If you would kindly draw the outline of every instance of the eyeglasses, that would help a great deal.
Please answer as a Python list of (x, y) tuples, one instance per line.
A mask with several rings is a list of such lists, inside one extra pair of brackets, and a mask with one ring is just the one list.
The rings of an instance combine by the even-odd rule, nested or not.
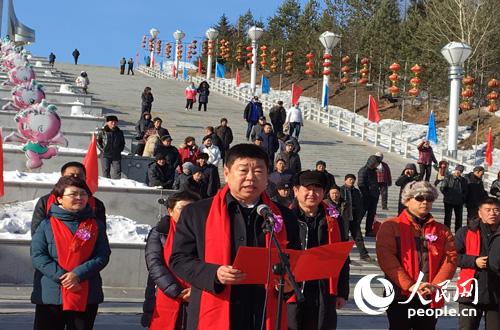
[(64, 195), (61, 196), (66, 196), (74, 199), (75, 198), (79, 197), (83, 198), (88, 197), (88, 193), (86, 192), (82, 192), (78, 193), (72, 193)]
[(427, 195), (417, 195), (419, 196), (415, 196), (414, 199), (419, 202), (427, 201), (428, 202), (434, 202), (435, 198), (433, 196)]
[(487, 213), (492, 213), (496, 215), (500, 214), (500, 208), (482, 208), (483, 211)]

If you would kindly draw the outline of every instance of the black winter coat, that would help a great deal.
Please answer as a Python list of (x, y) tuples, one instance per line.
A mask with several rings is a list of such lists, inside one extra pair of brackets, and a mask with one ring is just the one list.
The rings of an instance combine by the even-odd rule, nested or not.
[(266, 152), (268, 156), (269, 160), (269, 165), (270, 163), (271, 167), (274, 162), (274, 156), (276, 152), (279, 148), (279, 144), (276, 135), (272, 132), (266, 135), (263, 131), (262, 133), (258, 135), (263, 139), (262, 147)]
[(166, 264), (164, 257), (164, 247), (169, 229), (170, 219), (168, 215), (162, 218), (151, 230), (148, 235), (146, 243), (145, 252), (146, 265), (148, 270), (148, 284), (145, 293), (145, 300), (143, 306), (143, 315), (140, 323), (145, 327), (149, 327), (154, 309), (155, 305), (156, 286), (164, 293), (170, 297), (174, 298), (178, 296), (183, 289), (181, 285)]
[(282, 106), (280, 106), (276, 105), (271, 108), (269, 112), (269, 116), (272, 124), (273, 124), (273, 126), (277, 125), (278, 126), (283, 126), (286, 120), (286, 109)]
[(323, 173), (324, 173), (326, 179), (325, 188), (325, 196), (327, 195), (330, 189), (334, 186), (336, 186), (336, 181), (334, 175), (325, 170)]
[[(50, 196), (50, 192), (49, 194), (43, 196), (38, 199), (37, 203), (34, 208), (31, 225), (31, 235), (32, 237), (37, 228), (42, 221), (47, 218), (47, 202)], [(105, 207), (102, 201), (95, 197), (94, 196), (95, 202), (95, 206), (96, 210), (95, 211), (96, 219), (102, 221), (106, 224), (106, 212)]]
[(347, 203), (346, 212), (342, 215), (349, 221), (354, 221), (361, 222), (364, 214), (364, 208), (361, 193), (357, 188), (353, 187), (350, 188), (344, 185), (340, 189), (341, 196)]
[(498, 179), (494, 181), (491, 186), (490, 193), (493, 196), (499, 199), (500, 199), (500, 179)]
[(180, 162), (180, 156), (177, 148), (171, 145), (167, 146), (164, 145), (160, 142), (156, 144), (154, 151), (154, 157), (159, 154), (160, 155), (164, 158), (166, 159), (167, 164), (171, 167), (175, 169), (179, 166)]
[[(480, 230), (481, 241), (480, 246), (480, 257), (487, 256), (489, 248), (494, 232), (491, 231), (488, 226), (483, 223), (478, 219), (472, 219), (466, 226), (459, 229), (455, 236), (455, 247), (457, 252), (458, 262), (458, 267), (465, 268), (472, 268), (476, 270), (475, 277), (478, 281), (479, 290), (478, 293), (478, 305), (496, 305), (497, 301), (491, 289), (491, 284), (495, 277), (488, 268), (484, 269), (477, 268), (475, 261), (477, 257), (466, 254), (466, 237), (468, 230), (477, 231), (475, 230)], [(458, 301), (462, 303), (471, 303), (474, 297), (460, 297)]]
[(164, 166), (160, 166), (155, 162), (151, 162), (148, 167), (148, 185), (151, 187), (161, 186), (164, 189), (171, 189), (174, 182), (175, 176), (175, 167), (172, 167), (166, 164)]
[(209, 88), (210, 87), (202, 87), (200, 86), (197, 90), (198, 95), (198, 99), (199, 103), (208, 103), (208, 97), (210, 93)]
[[(220, 265), (205, 262), (205, 234), (206, 222), (213, 198), (209, 198), (187, 205), (183, 210), (177, 225), (172, 254), (170, 260), (170, 264), (174, 272), (192, 285), (190, 300), (188, 307), (188, 329), (193, 330), (197, 329), (201, 294), (202, 290), (214, 293), (221, 293), (225, 286), (215, 283), (217, 270)], [(252, 243), (247, 242), (248, 236), (246, 223), (238, 202), (228, 193), (226, 197), (227, 209), (233, 225), (231, 229), (231, 265), (233, 262), (237, 251), (240, 246), (252, 246)], [(231, 292), (230, 310), (232, 314), (240, 315), (242, 313), (248, 317), (248, 310), (241, 310), (240, 305), (248, 306), (248, 296), (239, 292), (250, 292), (263, 289), (263, 285), (233, 285)], [(286, 228), (288, 244), (286, 248), (295, 249), (300, 249), (296, 217), (286, 208), (277, 204), (282, 214)], [(263, 247), (265, 243), (264, 236), (261, 230), (262, 218), (257, 216), (254, 222), (254, 230), (259, 236), (258, 241), (263, 243), (256, 246)], [(231, 329), (238, 329), (238, 325), (233, 324)], [(241, 305), (234, 302), (239, 300), (243, 301)], [(260, 304), (257, 309), (261, 310)]]
[(289, 153), (285, 151), (286, 152), (281, 152), (277, 155), (276, 159), (283, 159), (285, 162), (285, 168), (293, 175), (295, 175), (302, 171), (301, 162), (299, 154), (298, 154), (294, 152)]
[(141, 112), (151, 112), (152, 104), (154, 102), (154, 98), (151, 92), (146, 94), (144, 92), (141, 96), (141, 102), (142, 100), (141, 107)]
[(412, 176), (408, 176), (404, 173), (404, 169), (400, 177), (396, 180), (395, 185), (400, 187), (398, 202), (398, 215), (405, 207), (402, 203), (401, 199), (402, 195), (402, 193), (407, 184), (413, 181), (419, 181), (420, 177), (418, 173), (417, 172)]
[(181, 189), (181, 188), (185, 183), (191, 176), (192, 175), (186, 175), (185, 173), (181, 173), (175, 178), (174, 183), (172, 189), (177, 190)]
[[(335, 311), (336, 297), (329, 294), (329, 279), (324, 280), (303, 282), (306, 289), (308, 285), (319, 285), (319, 294), (322, 296), (316, 298), (319, 302), (317, 315), (319, 315), (318, 324), (318, 329), (330, 329), (333, 324), (335, 316)], [(302, 212), (296, 200), (292, 204), (291, 212), (297, 217), (299, 226), (299, 235), (302, 249), (310, 248), (315, 246), (307, 246), (307, 242), (311, 240), (307, 237), (310, 235), (307, 223), (304, 221)], [(337, 288), (337, 296), (342, 297), (347, 300), (349, 295), (349, 265), (350, 261), (348, 257), (340, 271)], [(325, 210), (321, 207), (316, 217), (318, 246), (328, 244), (328, 226), (326, 221)], [(288, 324), (291, 329), (298, 329), (299, 320), (303, 317), (302, 308), (303, 304), (293, 303), (287, 305)], [(349, 240), (344, 231), (340, 216), (338, 226), (341, 232), (341, 241)], [(313, 303), (313, 301), (306, 301), (304, 304)]]
[(202, 179), (200, 182), (196, 182), (191, 176), (180, 186), (180, 190), (183, 191), (188, 191), (196, 194), (202, 198), (200, 199), (204, 199), (208, 197), (207, 194), (207, 185)]
[(206, 164), (206, 165), (202, 167), (202, 180), (205, 182), (206, 186), (206, 191), (207, 197), (211, 197), (215, 195), (219, 189), (221, 185), (220, 180), (220, 178), (217, 167), (211, 164)]
[(361, 192), (364, 199), (370, 197), (374, 198), (378, 198), (380, 193), (380, 189), (378, 184), (376, 172), (376, 166), (373, 165), (380, 162), (377, 157), (372, 155), (368, 159), (366, 165), (360, 168), (358, 172), (358, 186)]
[(123, 133), (118, 126), (112, 130), (106, 125), (98, 132), (97, 137), (97, 145), (101, 152), (101, 157), (108, 158), (115, 160), (121, 160), (121, 153), (124, 149), (125, 145), (125, 141)]
[(457, 177), (453, 175), (447, 175), (441, 184), (440, 189), (444, 196), (443, 199), (444, 203), (455, 205), (463, 205), (465, 202), (468, 190), (468, 184), (466, 179), (461, 176)]
[(233, 135), (232, 130), (230, 127), (226, 126), (218, 126), (215, 130), (215, 132), (220, 139), (221, 141), (222, 149), (227, 150), (230, 148), (230, 145), (233, 141)]
[(152, 123), (151, 119), (146, 120), (144, 117), (144, 113), (142, 117), (139, 121), (138, 121), (135, 127), (136, 135), (137, 138), (141, 140), (142, 144), (146, 142), (142, 140), (144, 136), (145, 132), (153, 126), (153, 121)]
[(497, 304), (497, 311), (500, 312), (500, 229), (498, 229), (491, 238), (488, 249), (488, 268), (490, 271), (489, 276), (490, 274), (489, 288), (493, 293), (493, 295)]
[(471, 172), (464, 176), (467, 181), (467, 193), (465, 203), (468, 208), (475, 208), (479, 207), (479, 203), (489, 195), (484, 188), (484, 185), (482, 179), (476, 177), (473, 172)]

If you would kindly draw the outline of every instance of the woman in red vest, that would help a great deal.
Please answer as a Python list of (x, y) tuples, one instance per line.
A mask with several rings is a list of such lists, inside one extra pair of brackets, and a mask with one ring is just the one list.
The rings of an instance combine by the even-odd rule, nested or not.
[[(398, 217), (387, 219), (381, 225), (376, 238), (376, 246), (377, 256), (380, 267), (394, 287), (394, 299), (387, 309), (387, 315), (390, 329), (424, 329), (428, 330), (435, 329), (437, 320), (428, 309), (443, 307), (443, 299), (436, 301), (436, 290), (440, 289), (439, 284), (447, 280), (451, 280), (455, 272), (457, 264), (457, 254), (455, 248), (453, 236), (448, 227), (436, 221), (431, 214), (432, 204), (438, 196), (436, 188), (426, 181), (409, 182), (402, 191), (401, 202), (407, 207)], [(408, 309), (424, 310), (426, 316), (417, 316), (409, 317)], [(422, 304), (419, 295), (428, 300), (429, 304)], [(418, 281), (422, 273), (424, 278)], [(419, 293), (412, 296), (412, 292)], [(413, 297), (408, 303), (409, 297)]]
[(152, 329), (186, 329), (186, 308), (189, 298), (191, 289), (185, 282), (179, 279), (173, 274), (168, 265), (171, 249), (176, 228), (182, 209), (187, 205), (200, 199), (198, 195), (185, 191), (172, 194), (168, 199), (166, 204), (168, 215), (163, 217), (151, 230), (148, 236), (145, 251), (145, 256), (147, 268), (149, 272), (148, 283), (145, 293), (146, 299), (143, 305), (144, 312), (141, 321), (142, 326)]
[(48, 213), (47, 218), (42, 221), (32, 238), (31, 249), (32, 261), (35, 271), (33, 290), (31, 300), (36, 306), (35, 313), (34, 330), (61, 330), (67, 329), (88, 330), (92, 329), (97, 312), (98, 306), (103, 300), (102, 281), (99, 273), (107, 264), (111, 253), (106, 234), (104, 222), (96, 220), (94, 212), (88, 203), (91, 192), (83, 179), (71, 176), (60, 177), (52, 191), (57, 203), (52, 204)]

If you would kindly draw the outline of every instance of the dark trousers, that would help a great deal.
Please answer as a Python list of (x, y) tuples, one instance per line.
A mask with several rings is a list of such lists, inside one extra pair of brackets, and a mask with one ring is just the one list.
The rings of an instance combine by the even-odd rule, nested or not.
[[(335, 308), (336, 302), (336, 296), (326, 295), (320, 295), (316, 297), (312, 297), (305, 292), (306, 301), (303, 303), (293, 303), (287, 304), (287, 309), (286, 314), (288, 325), (288, 330), (329, 330), (337, 328), (337, 312)], [(328, 299), (325, 303), (324, 298)]]
[(120, 68), (120, 74), (123, 75), (125, 70), (125, 65), (121, 65)]
[(368, 256), (368, 252), (365, 246), (363, 236), (360, 227), (360, 222), (355, 220), (351, 221), (349, 221), (349, 227), (348, 229), (354, 241), (359, 252), (361, 257), (363, 257)]
[(110, 158), (102, 157), (101, 158), (101, 164), (104, 177), (114, 179), (121, 179), (121, 160), (114, 160)]
[(192, 99), (186, 99), (186, 104), (185, 108), (188, 109), (192, 109), (193, 107), (194, 100)]
[(202, 111), (201, 110), (203, 104), (204, 111), (207, 111), (207, 104), (206, 102), (200, 103), (202, 102), (199, 102), (198, 109), (198, 111)]
[(36, 305), (35, 311), (34, 330), (92, 330), (93, 328), (98, 309), (98, 304), (88, 304), (85, 312), (63, 311), (62, 309), (62, 305)]
[(247, 127), (246, 136), (247, 142), (250, 138), (250, 137), (253, 127), (256, 123), (252, 122), (247, 122)]
[(279, 122), (272, 122), (273, 130), (276, 135), (279, 132), (283, 132), (283, 123)]
[(380, 195), (381, 199), (382, 209), (387, 209), (388, 199), (388, 186), (386, 183), (380, 182), (379, 183), (380, 191)]
[(290, 122), (289, 125), (289, 135), (292, 136), (294, 136), (298, 141), (299, 137), (301, 128), (301, 123), (299, 122)]
[(451, 220), (452, 212), (456, 213), (455, 214), (455, 231), (456, 233), (461, 226), (462, 226), (463, 212), (463, 205), (454, 205), (446, 203), (444, 203), (445, 214), (444, 217), (444, 224), (450, 228), (451, 230)]
[(418, 297), (416, 297), (407, 304), (399, 304), (397, 301), (393, 301), (389, 306), (387, 310), (387, 315), (389, 323), (389, 330), (411, 330), (409, 329), (418, 330), (432, 330), (436, 328), (437, 319), (433, 316), (414, 316), (410, 318), (408, 316), (408, 309), (428, 309), (431, 307), (429, 305), (425, 306), (421, 303)]
[(467, 206), (467, 220), (470, 220), (478, 217), (478, 206), (470, 206), (472, 207)]
[(131, 72), (132, 75), (134, 75), (133, 66), (130, 66), (129, 64), (127, 74), (128, 76)]
[[(424, 180), (425, 179), (425, 181), (429, 181), (430, 179), (432, 168), (432, 164), (427, 164), (429, 165), (423, 164), (419, 164), (420, 181)], [(425, 178), (424, 177), (425, 174)]]
[(140, 156), (142, 156), (143, 153), (145, 148), (145, 143), (138, 143), (137, 146), (137, 150), (136, 148), (135, 154), (136, 154)]
[(78, 61), (78, 56), (74, 57), (74, 64), (77, 65)]
[[(486, 307), (488, 306), (460, 303), (459, 306), (459, 310), (460, 314), (459, 319), (459, 330), (478, 330), (480, 325), (481, 320), (484, 312), (485, 320), (485, 330), (496, 330), (500, 329), (500, 315), (498, 310), (496, 306)], [(468, 310), (465, 314), (463, 311), (467, 309)], [(475, 310), (475, 315), (473, 314), (472, 310)]]
[(363, 201), (365, 209), (366, 215), (365, 230), (365, 234), (373, 232), (372, 228), (376, 212), (379, 196), (374, 197), (370, 195), (363, 198)]

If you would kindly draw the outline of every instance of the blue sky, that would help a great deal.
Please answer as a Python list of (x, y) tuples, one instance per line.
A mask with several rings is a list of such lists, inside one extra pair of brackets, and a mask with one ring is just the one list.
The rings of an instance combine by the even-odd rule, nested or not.
[[(52, 51), (57, 55), (56, 61), (69, 62), (73, 60), (71, 54), (75, 46), (81, 52), (79, 63), (86, 64), (94, 64), (110, 66), (117, 66), (121, 57), (134, 57), (140, 46), (142, 35), (148, 32), (152, 26), (160, 30), (159, 38), (173, 40), (172, 33), (179, 28), (186, 33), (185, 41), (190, 42), (192, 38), (204, 36), (205, 30), (215, 23), (224, 12), (233, 24), (238, 16), (251, 9), (255, 18), (265, 19), (273, 14), (282, 1), (274, 0), (209, 0), (205, 1), (195, 0), (190, 1), (146, 0), (142, 1), (94, 0), (49, 0), (45, 1), (23, 0), (13, 0), (17, 18), (26, 25), (36, 30), (37, 42), (28, 48), (34, 55), (47, 56)], [(8, 1), (4, 0), (4, 17), (2, 27), (2, 36), (6, 35), (6, 18)], [(307, 0), (299, 0), (303, 5)]]

